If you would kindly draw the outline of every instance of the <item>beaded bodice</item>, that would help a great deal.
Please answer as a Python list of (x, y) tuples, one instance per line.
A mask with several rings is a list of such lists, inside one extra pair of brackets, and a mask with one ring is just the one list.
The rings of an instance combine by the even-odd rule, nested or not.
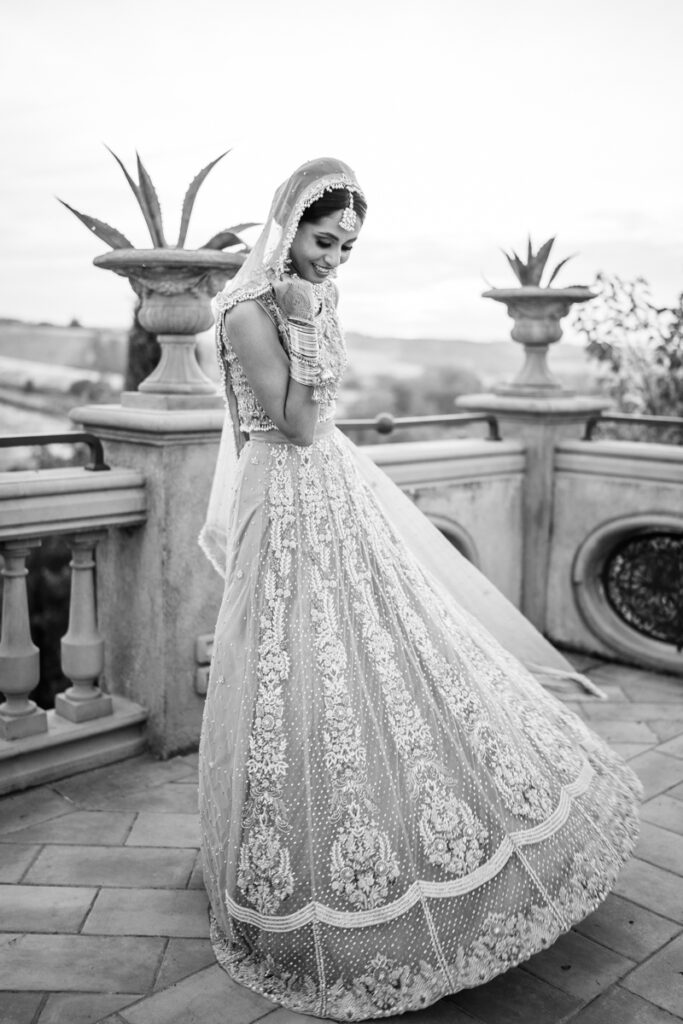
[[(320, 286), (316, 286), (321, 302), (320, 310), (316, 319), (320, 340), (320, 361), (321, 371), (319, 381), (313, 388), (313, 399), (320, 404), (319, 422), (334, 418), (336, 399), (347, 361), (345, 343), (336, 312), (335, 289), (331, 282), (325, 282)], [(224, 372), (228, 376), (236, 398), (240, 430), (245, 433), (278, 429), (259, 401), (253, 390), (225, 331), (221, 331), (222, 343), (219, 353)], [(287, 353), (289, 352), (289, 338), (286, 320), (270, 290), (256, 299), (262, 306), (276, 325), (280, 342)]]

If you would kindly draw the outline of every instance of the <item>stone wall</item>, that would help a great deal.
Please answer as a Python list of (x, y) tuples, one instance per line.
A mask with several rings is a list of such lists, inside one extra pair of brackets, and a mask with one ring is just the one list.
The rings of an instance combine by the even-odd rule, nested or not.
[(602, 564), (616, 544), (627, 538), (655, 530), (683, 534), (683, 450), (680, 446), (614, 441), (562, 441), (556, 446), (554, 468), (553, 527), (547, 599), (547, 632), (553, 641), (582, 650), (683, 674), (683, 655), (672, 646), (642, 636), (619, 620), (607, 601), (600, 575)]

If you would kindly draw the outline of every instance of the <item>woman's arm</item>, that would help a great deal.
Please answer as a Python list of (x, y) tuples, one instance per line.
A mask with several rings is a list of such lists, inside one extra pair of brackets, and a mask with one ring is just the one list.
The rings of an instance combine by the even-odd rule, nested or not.
[(276, 326), (262, 307), (256, 301), (242, 301), (225, 314), (225, 326), (232, 346), (259, 402), (280, 431), (294, 444), (305, 446), (312, 444), (319, 415), (319, 405), (312, 400), (313, 388), (290, 378), (290, 361), (280, 343)]

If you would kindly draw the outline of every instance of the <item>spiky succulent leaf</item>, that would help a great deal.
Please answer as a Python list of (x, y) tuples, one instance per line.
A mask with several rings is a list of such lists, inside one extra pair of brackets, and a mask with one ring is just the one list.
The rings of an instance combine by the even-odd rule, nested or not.
[(133, 248), (132, 244), (123, 234), (113, 227), (98, 219), (82, 213), (77, 210), (64, 201), (57, 197), (59, 202), (63, 205), (79, 219), (89, 230), (113, 249)]
[(545, 242), (539, 249), (535, 256), (532, 258), (530, 268), (530, 279), (528, 283), (539, 286), (548, 259), (555, 240), (554, 237)]
[[(543, 243), (534, 255), (531, 237), (529, 234), (527, 245), (527, 259), (524, 263), (513, 249), (510, 254), (501, 249), (521, 286), (539, 286), (551, 251), (555, 241), (554, 236)], [(560, 270), (572, 256), (568, 256), (555, 267), (546, 287), (550, 287)]]
[(205, 249), (221, 250), (232, 245), (240, 244), (241, 239), (233, 232), (227, 229), (219, 232), (198, 248)]
[(121, 169), (139, 204), (142, 205), (140, 190), (138, 185), (129, 173), (122, 160), (105, 144), (105, 148), (107, 149), (117, 162)]
[(550, 287), (555, 279), (559, 272), (566, 263), (577, 255), (576, 253), (567, 257), (561, 261), (557, 265), (553, 271), (547, 283), (547, 287)]
[(177, 244), (178, 248), (182, 248), (185, 242), (190, 218), (196, 197), (199, 189), (205, 179), (213, 167), (231, 151), (229, 150), (223, 153), (217, 158), (204, 167), (193, 180), (187, 190), (183, 203), (178, 241)]
[(511, 255), (503, 250), (501, 250), (511, 267), (516, 277), (521, 285), (525, 285), (525, 266), (515, 252), (513, 251)]
[(221, 250), (229, 246), (241, 243), (243, 241), (239, 234), (244, 230), (251, 227), (256, 226), (256, 222), (250, 222), (238, 225), (231, 228), (225, 229), (215, 235), (206, 243), (199, 248), (208, 249)]
[(163, 230), (161, 209), (158, 197), (150, 176), (143, 165), (138, 153), (136, 152), (139, 186), (143, 201), (142, 205), (143, 211), (154, 245), (158, 247), (166, 247)]
[(536, 259), (542, 260), (544, 264), (546, 263), (555, 241), (555, 235), (541, 245), (536, 255)]
[(236, 225), (232, 226), (228, 229), (238, 235), (241, 235), (242, 232), (248, 229), (256, 226), (260, 226), (261, 222), (246, 222)]
[(515, 250), (512, 250), (512, 254), (518, 268), (519, 278), (522, 284), (525, 285), (529, 283), (529, 265), (523, 261), (521, 257), (517, 254)]
[[(121, 159), (106, 145), (105, 146), (117, 162), (125, 176), (128, 183), (135, 196), (149, 230), (154, 246), (159, 244), (155, 235), (155, 228), (151, 218), (147, 203), (147, 199), (141, 187), (132, 177)], [(138, 167), (140, 166), (139, 157), (138, 158)]]

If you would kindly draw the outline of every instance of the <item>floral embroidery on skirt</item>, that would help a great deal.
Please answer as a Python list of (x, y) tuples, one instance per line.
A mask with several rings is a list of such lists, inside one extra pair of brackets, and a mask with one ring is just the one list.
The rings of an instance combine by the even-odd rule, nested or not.
[(294, 1011), (343, 1020), (388, 1016), (428, 1005), (447, 993), (482, 983), (551, 943), (604, 900), (637, 838), (639, 782), (620, 757), (549, 693), (454, 601), (448, 601), (402, 544), (354, 464), (353, 452), (333, 429), (308, 448), (266, 441), (250, 441), (239, 459), (237, 499), (231, 515), (227, 584), (220, 612), (200, 752), (200, 803), (205, 879), (212, 907), (212, 939), (218, 960), (236, 980)]

